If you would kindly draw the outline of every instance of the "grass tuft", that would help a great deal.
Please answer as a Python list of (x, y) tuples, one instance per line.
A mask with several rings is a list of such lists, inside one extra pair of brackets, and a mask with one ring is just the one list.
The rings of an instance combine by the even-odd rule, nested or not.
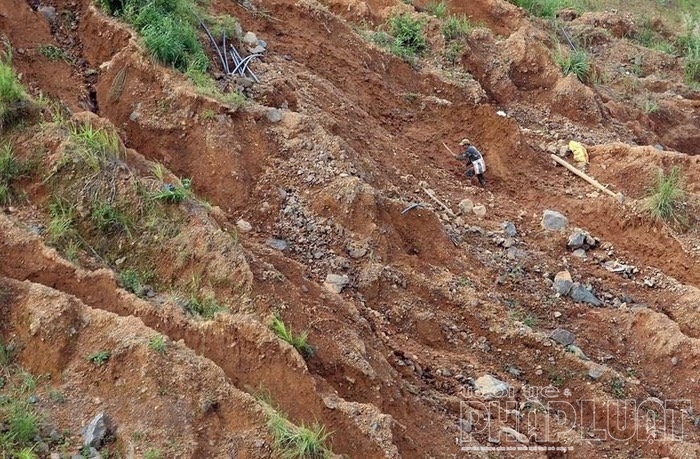
[(463, 15), (459, 16), (451, 15), (445, 18), (441, 26), (441, 33), (446, 41), (456, 40), (467, 36), (471, 30), (472, 26), (468, 18)]
[(560, 46), (555, 55), (555, 60), (558, 65), (564, 74), (564, 75), (575, 74), (581, 83), (587, 83), (591, 80), (592, 72), (592, 66), (588, 55), (584, 49), (578, 49), (571, 51), (570, 50), (564, 51)]
[(185, 305), (185, 310), (195, 316), (209, 320), (213, 319), (216, 315), (218, 313), (228, 310), (223, 306), (213, 297), (207, 297), (201, 298), (195, 295), (192, 295)]
[(273, 318), (271, 328), (279, 338), (293, 346), (304, 358), (308, 358), (312, 357), (314, 353), (314, 349), (307, 341), (308, 335), (308, 331), (304, 331), (299, 334), (295, 335), (290, 327), (286, 325), (278, 313), (276, 313)]
[(432, 0), (426, 5), (425, 9), (428, 13), (434, 16), (439, 19), (441, 19), (446, 16), (448, 8), (447, 2), (444, 0), (434, 1), (436, 0)]
[(170, 203), (179, 203), (192, 196), (193, 194), (191, 190), (191, 179), (184, 178), (175, 184), (170, 184), (168, 183), (164, 184), (160, 191), (156, 192), (152, 195), (152, 200), (162, 201)]
[(331, 453), (325, 445), (331, 434), (322, 424), (315, 423), (308, 427), (302, 423), (299, 427), (293, 424), (282, 414), (277, 411), (271, 411), (267, 425), (269, 430), (273, 437), (277, 451), (280, 457), (286, 459), (322, 459), (330, 457)]
[(12, 182), (26, 173), (28, 169), (26, 165), (16, 159), (11, 143), (0, 144), (0, 205), (9, 205), (12, 200)]
[(389, 19), (389, 30), (394, 39), (391, 48), (392, 53), (409, 61), (425, 52), (428, 46), (424, 31), (425, 26), (424, 21), (418, 18), (414, 18), (406, 13), (391, 16)]
[(656, 172), (653, 184), (648, 191), (648, 210), (653, 218), (658, 221), (663, 221), (669, 223), (679, 223), (683, 224), (686, 220), (683, 201), (685, 197), (685, 193), (683, 180), (681, 176), (679, 167), (675, 166), (667, 174), (661, 171)]
[(104, 351), (99, 351), (87, 357), (90, 362), (97, 366), (101, 366), (105, 364), (111, 356), (111, 352), (103, 350)]
[(24, 87), (19, 80), (12, 66), (12, 55), (10, 46), (7, 45), (6, 50), (0, 53), (0, 130), (15, 123), (31, 112), (34, 108), (35, 104), (27, 94)]
[(150, 338), (148, 345), (150, 349), (162, 355), (165, 351), (167, 344), (164, 335), (158, 334)]
[(534, 16), (545, 18), (554, 18), (560, 10), (576, 6), (572, 1), (568, 0), (507, 0), (511, 3), (524, 9)]

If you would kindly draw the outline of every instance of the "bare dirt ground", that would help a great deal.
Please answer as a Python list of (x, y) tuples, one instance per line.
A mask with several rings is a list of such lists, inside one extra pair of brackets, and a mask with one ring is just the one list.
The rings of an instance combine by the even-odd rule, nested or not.
[[(76, 188), (79, 169), (67, 169), (60, 159), (70, 151), (66, 127), (54, 119), (7, 131), (3, 137), (22, 158), (41, 156), (40, 171), (18, 183), (26, 198), (5, 208), (0, 218), (0, 337), (17, 348), (17, 363), (35, 375), (48, 375), (37, 388), (38, 405), (50, 430), (66, 431), (62, 448), (49, 444), (43, 456), (78, 454), (81, 428), (102, 410), (115, 426), (109, 457), (142, 457), (154, 447), (165, 457), (272, 457), (275, 449), (259, 394), (266, 394), (295, 424), (321, 422), (331, 433), (332, 452), (347, 457), (698, 457), (700, 448), (697, 390), (700, 359), (700, 239), (695, 225), (684, 231), (654, 222), (644, 210), (644, 196), (656, 170), (679, 165), (686, 180), (692, 225), (700, 188), (699, 92), (683, 84), (680, 61), (625, 40), (635, 25), (623, 12), (587, 13), (565, 23), (570, 34), (586, 41), (606, 81), (588, 86), (561, 74), (551, 56), (552, 37), (544, 24), (504, 1), (479, 0), (449, 7), (486, 27), (473, 29), (455, 66), (427, 57), (414, 67), (363, 40), (355, 29), (381, 24), (397, 9), (422, 10), (399, 2), (338, 0), (328, 2), (273, 0), (250, 9), (231, 1), (213, 1), (212, 11), (231, 15), (269, 44), (265, 57), (252, 67), (260, 79), (246, 105), (235, 110), (197, 93), (181, 74), (153, 63), (130, 30), (83, 0), (0, 3), (0, 28), (12, 44), (15, 65), (28, 89), (64, 103), (80, 119), (119, 132), (125, 160), (109, 175), (115, 195), (138, 202), (133, 190), (153, 185), (153, 162), (162, 164), (167, 178), (190, 177), (197, 198), (169, 207), (154, 229), (104, 240), (87, 229), (80, 234), (89, 244), (68, 262), (65, 247), (52, 248), (46, 231), (52, 194), (62, 192), (80, 207), (85, 190)], [(549, 155), (571, 139), (589, 147), (589, 174), (626, 198), (624, 206), (554, 164)], [(488, 186), (484, 191), (466, 182), (462, 165), (444, 147), (457, 151), (466, 136), (486, 155)], [(308, 330), (315, 354), (306, 360), (268, 329), (275, 311), (295, 330)], [(185, 313), (178, 292), (212, 295), (229, 310), (207, 321)], [(564, 270), (603, 301), (598, 307), (557, 294), (552, 285), (555, 274)], [(492, 405), (473, 394), (476, 379), (489, 374), (513, 387)], [(127, 293), (118, 278), (127, 269), (151, 271), (152, 295)], [(580, 259), (566, 244), (574, 227), (587, 231), (600, 242)], [(540, 219), (547, 208), (566, 215), (569, 227), (561, 232), (544, 230)], [(74, 59), (49, 61), (37, 49), (50, 42)], [(575, 334), (575, 348), (567, 348), (548, 337), (558, 327)], [(338, 294), (323, 285), (328, 274), (347, 275), (348, 282)], [(156, 333), (167, 337), (167, 352), (155, 354), (147, 344)], [(459, 210), (464, 198), (485, 206), (485, 217)], [(98, 350), (111, 350), (108, 362), (98, 368), (85, 358)], [(626, 276), (607, 270), (604, 262), (618, 262), (638, 268)], [(642, 74), (630, 79), (630, 58), (644, 54)], [(435, 17), (428, 25), (433, 47), (442, 46)], [(647, 114), (640, 104), (652, 96), (660, 110)], [(54, 6), (57, 18), (48, 22), (38, 7)], [(525, 452), (487, 450), (501, 446), (532, 447)], [(446, 211), (424, 191), (427, 187), (450, 209)], [(567, 452), (536, 450), (536, 446), (570, 448)], [(505, 221), (513, 222), (517, 235), (504, 233)], [(455, 78), (455, 70), (470, 74), (472, 79)]]

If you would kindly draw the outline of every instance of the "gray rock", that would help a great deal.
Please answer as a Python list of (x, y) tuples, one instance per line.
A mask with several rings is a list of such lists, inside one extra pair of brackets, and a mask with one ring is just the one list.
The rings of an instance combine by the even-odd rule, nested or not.
[(42, 14), (49, 23), (53, 23), (56, 19), (57, 15), (56, 13), (56, 9), (52, 6), (40, 6), (37, 11)]
[(592, 292), (582, 285), (577, 282), (571, 286), (570, 296), (574, 301), (592, 304), (592, 305), (597, 306), (603, 305), (602, 303)]
[(282, 111), (278, 109), (273, 108), (269, 110), (268, 110), (266, 115), (269, 121), (273, 123), (276, 123), (282, 120)]
[(513, 438), (519, 443), (524, 444), (529, 444), (529, 438), (525, 435), (509, 427), (501, 426), (500, 431)]
[(490, 375), (485, 375), (474, 381), (477, 392), (482, 395), (488, 397), (504, 397), (508, 395), (510, 388), (508, 384)]
[(272, 238), (266, 241), (266, 245), (274, 249), (281, 251), (283, 251), (289, 248), (289, 245), (285, 240)]
[(604, 369), (604, 367), (597, 365), (590, 369), (588, 375), (591, 379), (596, 380), (597, 380), (602, 376)]
[(561, 295), (567, 295), (570, 291), (573, 285), (573, 282), (570, 273), (565, 270), (556, 274), (554, 281), (554, 287), (557, 292)]
[(591, 360), (585, 354), (579, 347), (572, 344), (571, 344), (566, 347), (567, 351), (571, 352), (572, 353), (579, 358), (586, 361)]
[(502, 228), (503, 228), (505, 234), (510, 237), (514, 237), (517, 235), (517, 231), (515, 226), (512, 222), (508, 221), (507, 221), (502, 224)]
[(236, 221), (236, 225), (239, 230), (240, 231), (244, 233), (250, 232), (253, 228), (251, 224), (247, 221), (242, 219), (240, 219)]
[(83, 445), (91, 447), (98, 448), (102, 445), (108, 432), (107, 419), (103, 411), (97, 414), (83, 430), (82, 434), (83, 438)]
[(570, 234), (567, 244), (568, 248), (573, 250), (581, 248), (586, 242), (586, 238), (587, 234), (581, 230), (577, 230)]
[(325, 281), (323, 285), (328, 291), (339, 294), (342, 290), (349, 282), (349, 277), (346, 275), (329, 274), (326, 277)]
[(473, 208), (474, 208), (474, 204), (472, 200), (468, 199), (463, 199), (458, 205), (460, 212), (462, 215), (466, 215), (471, 213)]
[(677, 356), (673, 356), (671, 360), (672, 365), (677, 366), (679, 362), (679, 360)]
[(246, 32), (242, 39), (243, 42), (249, 45), (255, 45), (258, 43), (258, 39), (255, 33), (249, 31), (247, 32)]
[(264, 53), (266, 49), (265, 47), (258, 44), (254, 47), (253, 48), (249, 48), (249, 52), (252, 54), (259, 54)]
[(479, 217), (484, 217), (486, 214), (486, 207), (483, 205), (475, 205), (472, 210), (475, 215)]
[(571, 344), (575, 341), (575, 335), (569, 331), (565, 329), (561, 328), (557, 328), (550, 333), (549, 338), (563, 346), (567, 346)]
[(562, 230), (566, 228), (568, 224), (568, 220), (565, 216), (558, 212), (553, 210), (545, 210), (542, 219), (541, 224), (544, 229), (551, 231), (558, 231)]
[(587, 255), (585, 250), (581, 248), (577, 249), (573, 251), (572, 255), (578, 258), (586, 258)]

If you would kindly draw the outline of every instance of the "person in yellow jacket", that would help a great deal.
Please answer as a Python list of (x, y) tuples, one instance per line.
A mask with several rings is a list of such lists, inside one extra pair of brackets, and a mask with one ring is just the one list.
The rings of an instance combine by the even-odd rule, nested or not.
[(476, 174), (479, 184), (482, 188), (486, 186), (486, 182), (484, 176), (484, 174), (486, 167), (483, 156), (479, 150), (471, 144), (470, 140), (465, 138), (460, 141), (460, 146), (466, 147), (465, 151), (461, 154), (455, 156), (456, 159), (469, 161), (465, 173), (468, 178), (472, 178)]

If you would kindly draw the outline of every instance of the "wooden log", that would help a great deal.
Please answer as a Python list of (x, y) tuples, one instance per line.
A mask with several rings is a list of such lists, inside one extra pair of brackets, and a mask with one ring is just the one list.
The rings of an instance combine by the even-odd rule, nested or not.
[(621, 203), (619, 204), (624, 204), (624, 195), (621, 193), (617, 193), (617, 194), (605, 187), (596, 180), (587, 174), (581, 171), (567, 162), (561, 158), (553, 154), (551, 154), (552, 159), (559, 164), (560, 164), (576, 175), (595, 187), (599, 190), (617, 199)]
[(449, 207), (437, 198), (432, 190), (426, 188), (422, 188), (426, 193), (426, 194), (443, 208), (451, 217), (455, 218), (456, 216)]

